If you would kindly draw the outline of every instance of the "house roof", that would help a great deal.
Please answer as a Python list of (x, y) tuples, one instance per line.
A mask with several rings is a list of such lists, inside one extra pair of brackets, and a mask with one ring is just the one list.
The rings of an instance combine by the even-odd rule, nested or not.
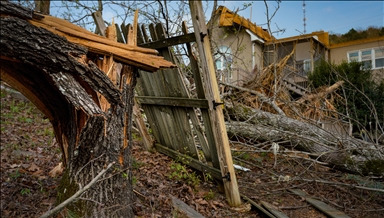
[(312, 33), (295, 36), (285, 38), (277, 39), (274, 42), (270, 41), (265, 44), (278, 43), (280, 43), (296, 41), (305, 40), (311, 39), (311, 38), (316, 40), (321, 43), (326, 47), (329, 47), (329, 36), (328, 32), (320, 31), (316, 31), (318, 32), (312, 32)]
[(361, 44), (375, 42), (384, 41), (384, 36), (382, 36), (378, 37), (368, 38), (356, 40), (344, 42), (335, 44), (331, 44), (330, 47), (331, 49), (336, 48), (344, 47), (349, 46)]
[(227, 8), (224, 6), (219, 6), (217, 10), (215, 12), (216, 15), (220, 15), (219, 17), (219, 21), (218, 26), (222, 27), (225, 26), (233, 26), (233, 24), (237, 24), (240, 25), (249, 30), (257, 36), (266, 41), (270, 41), (272, 40), (272, 36), (268, 33), (268, 31), (263, 29), (262, 27), (258, 26), (250, 21), (250, 20), (238, 15), (238, 14), (231, 11)]

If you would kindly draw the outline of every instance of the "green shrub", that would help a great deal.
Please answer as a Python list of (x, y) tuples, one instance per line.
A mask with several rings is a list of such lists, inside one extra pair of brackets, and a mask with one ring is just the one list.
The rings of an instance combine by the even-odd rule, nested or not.
[(384, 123), (384, 118), (382, 117), (384, 113), (384, 87), (384, 78), (379, 85), (371, 80), (371, 69), (367, 67), (366, 68), (362, 62), (343, 62), (340, 64), (331, 63), (323, 60), (316, 62), (313, 72), (309, 74), (308, 78), (312, 85), (316, 88), (323, 86), (329, 86), (341, 80), (345, 81), (342, 88), (339, 89), (335, 92), (341, 97), (336, 106), (338, 111), (342, 114), (351, 116), (355, 132), (360, 132), (361, 129), (373, 130), (376, 123), (383, 125)]

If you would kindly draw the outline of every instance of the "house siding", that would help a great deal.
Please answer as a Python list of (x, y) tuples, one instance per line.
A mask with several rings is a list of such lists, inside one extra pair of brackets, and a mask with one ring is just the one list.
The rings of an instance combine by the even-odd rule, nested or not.
[[(330, 58), (334, 63), (339, 64), (343, 62), (344, 61), (348, 61), (347, 53), (352, 51), (356, 51), (361, 50), (373, 48), (383, 48), (384, 50), (384, 41), (382, 40), (378, 40), (380, 41), (376, 41), (364, 43), (355, 44), (343, 46), (338, 47), (336, 43), (336, 45), (331, 45), (330, 56)], [(373, 69), (372, 72), (372, 77), (374, 81), (379, 82), (384, 79), (384, 68), (379, 68), (381, 69)]]
[(311, 51), (312, 53), (311, 44), (310, 42), (307, 42), (303, 43), (298, 43), (296, 46), (296, 61), (300, 61), (304, 60), (311, 59)]
[[(262, 46), (257, 43), (253, 43), (249, 34), (243, 29), (237, 30), (240, 28), (230, 27), (223, 27), (219, 28), (217, 27), (213, 29), (212, 38), (214, 41), (212, 42), (214, 49), (224, 45), (230, 48), (232, 52), (232, 56), (233, 60), (232, 65), (233, 72), (232, 73), (232, 78), (226, 78), (223, 80), (237, 85), (241, 85), (245, 82), (253, 78), (253, 63), (259, 68), (261, 68), (263, 59), (262, 50)], [(252, 54), (252, 46), (253, 50), (254, 54)]]

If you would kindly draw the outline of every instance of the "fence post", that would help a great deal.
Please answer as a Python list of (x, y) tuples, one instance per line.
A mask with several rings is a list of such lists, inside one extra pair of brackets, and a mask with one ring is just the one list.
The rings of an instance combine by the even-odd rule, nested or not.
[(209, 104), (209, 114), (214, 133), (214, 137), (219, 159), (226, 197), (229, 205), (234, 207), (239, 206), (241, 203), (236, 176), (234, 170), (233, 164), (224, 118), (222, 104), (220, 97), (214, 66), (205, 19), (201, 1), (189, 0), (189, 3), (194, 30), (198, 47), (199, 55), (201, 62), (202, 75), (204, 79), (204, 84), (203, 84), (206, 94), (206, 98)]

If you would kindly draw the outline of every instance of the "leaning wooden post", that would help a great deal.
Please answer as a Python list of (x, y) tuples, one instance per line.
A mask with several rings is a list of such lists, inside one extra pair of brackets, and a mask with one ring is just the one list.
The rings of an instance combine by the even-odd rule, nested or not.
[(223, 103), (220, 98), (212, 56), (206, 24), (201, 1), (189, 0), (189, 3), (194, 30), (196, 37), (196, 42), (198, 46), (199, 55), (201, 62), (202, 75), (204, 79), (204, 88), (209, 105), (209, 113), (214, 133), (214, 137), (219, 159), (221, 171), (223, 178), (224, 187), (227, 200), (230, 206), (239, 206), (241, 203), (236, 176), (234, 170), (232, 158), (225, 124), (224, 119), (222, 103)]

